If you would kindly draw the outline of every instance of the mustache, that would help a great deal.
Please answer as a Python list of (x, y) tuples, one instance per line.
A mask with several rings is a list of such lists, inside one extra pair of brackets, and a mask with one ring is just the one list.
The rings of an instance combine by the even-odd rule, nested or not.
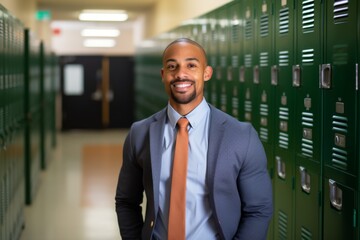
[(172, 85), (178, 83), (189, 82), (193, 84), (195, 83), (195, 81), (188, 79), (173, 79), (175, 80), (171, 80), (170, 83)]

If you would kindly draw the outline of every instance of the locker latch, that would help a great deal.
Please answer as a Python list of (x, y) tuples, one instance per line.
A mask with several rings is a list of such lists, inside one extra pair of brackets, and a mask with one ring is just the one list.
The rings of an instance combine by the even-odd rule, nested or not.
[(295, 87), (300, 87), (301, 83), (301, 70), (300, 65), (295, 65), (292, 67), (292, 71), (293, 85)]
[(281, 179), (285, 179), (286, 175), (285, 163), (283, 162), (279, 156), (276, 156), (277, 169), (277, 173), (278, 175)]
[(304, 192), (309, 193), (310, 193), (311, 188), (310, 181), (310, 175), (309, 175), (304, 167), (301, 166), (299, 167), (301, 179), (301, 187)]
[(337, 185), (335, 181), (331, 179), (329, 179), (329, 183), (330, 197), (330, 201), (332, 206), (336, 209), (340, 211), (341, 209), (342, 211), (342, 191)]
[(271, 84), (275, 86), (279, 85), (278, 84), (278, 69), (277, 65), (273, 65), (271, 68)]
[(331, 64), (323, 64), (319, 67), (320, 72), (320, 76), (319, 77), (320, 81), (319, 86), (320, 88), (329, 89), (331, 88), (331, 73), (332, 69), (331, 68)]

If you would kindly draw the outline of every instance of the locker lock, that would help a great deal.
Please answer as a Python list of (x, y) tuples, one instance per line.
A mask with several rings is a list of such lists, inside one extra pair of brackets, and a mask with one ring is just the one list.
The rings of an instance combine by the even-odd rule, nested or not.
[(239, 81), (241, 82), (245, 82), (245, 66), (241, 66), (239, 70)]
[(338, 133), (335, 133), (334, 141), (335, 145), (340, 147), (345, 148), (346, 146), (346, 136)]

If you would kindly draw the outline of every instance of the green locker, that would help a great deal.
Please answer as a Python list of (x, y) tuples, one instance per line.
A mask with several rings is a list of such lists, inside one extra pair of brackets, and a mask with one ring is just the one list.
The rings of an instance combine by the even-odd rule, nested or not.
[(254, 84), (253, 82), (254, 78), (253, 73), (254, 66), (255, 38), (255, 18), (254, 1), (250, 0), (244, 0), (242, 7), (242, 13), (244, 25), (243, 36), (243, 64), (240, 70), (240, 103), (243, 109), (244, 115), (240, 116), (240, 120), (245, 121), (252, 122), (254, 113), (253, 112), (254, 105), (252, 101)]
[(215, 76), (218, 95), (220, 97), (217, 101), (219, 106), (222, 111), (229, 113), (230, 109), (232, 88), (231, 81), (231, 77), (228, 72), (230, 68), (229, 69), (230, 64), (229, 53), (229, 27), (227, 7), (226, 6), (221, 8), (216, 11), (217, 15), (217, 31), (216, 29), (217, 34), (218, 54), (217, 53), (218, 58), (218, 62), (217, 66), (215, 70)]
[(4, 26), (4, 10), (0, 4), (0, 30), (1, 28), (0, 35), (0, 238), (5, 240), (5, 199), (6, 195), (5, 178), (6, 174), (5, 153), (5, 129), (4, 131), (5, 123), (5, 107), (6, 103), (5, 94), (5, 85), (4, 57), (5, 59), (4, 52), (4, 30), (3, 32)]
[(24, 33), (24, 76), (25, 80), (24, 97), (24, 114), (26, 118), (25, 121), (25, 133), (24, 137), (25, 145), (25, 176), (26, 180), (25, 191), (25, 201), (27, 205), (32, 203), (39, 185), (41, 166), (41, 149), (40, 126), (40, 51), (40, 43), (29, 29), (26, 29)]
[(231, 91), (229, 95), (231, 96), (231, 110), (230, 108), (231, 115), (238, 119), (241, 115), (245, 114), (241, 110), (239, 102), (240, 100), (239, 91), (240, 93), (240, 66), (243, 65), (242, 54), (242, 31), (243, 31), (241, 23), (242, 18), (240, 14), (242, 5), (238, 0), (232, 4), (228, 5), (229, 10), (229, 16), (230, 20), (229, 21), (230, 27), (229, 31), (230, 31), (229, 37), (230, 45), (231, 69)]
[(321, 92), (319, 88), (318, 79), (319, 64), (321, 64), (323, 51), (322, 24), (322, 4), (318, 1), (301, 0), (297, 2), (296, 22), (295, 61), (292, 67), (292, 85), (296, 92), (296, 102), (295, 123), (294, 127), (296, 163), (295, 174), (296, 178), (295, 191), (295, 239), (322, 239), (321, 232), (322, 226), (321, 221), (322, 214), (320, 200), (322, 187), (321, 182)]
[[(274, 64), (273, 46), (274, 28), (273, 6), (271, 0), (262, 0), (255, 3), (256, 18), (255, 37), (256, 35), (253, 74), (253, 89), (252, 100), (254, 107), (253, 121), (252, 122), (257, 131), (262, 142), (268, 159), (268, 170), (273, 182), (274, 182), (274, 156), (273, 152), (274, 144), (274, 124), (275, 108), (274, 104), (275, 91), (274, 87), (271, 83), (271, 68)], [(269, 226), (268, 239), (273, 239), (273, 220)]]
[(294, 22), (295, 18), (294, 1), (282, 0), (275, 0), (275, 13), (274, 17), (275, 27), (274, 33), (275, 45), (274, 53), (275, 59), (275, 65), (272, 66), (272, 83), (275, 87), (275, 109), (274, 162), (275, 166), (274, 187), (274, 239), (293, 239), (294, 233), (294, 188), (295, 174), (294, 139), (293, 132), (295, 128), (294, 124), (295, 104), (295, 93), (291, 82), (292, 76), (292, 65), (294, 61)]
[(210, 38), (209, 37), (210, 45), (209, 43), (207, 50), (206, 48), (208, 55), (208, 61), (214, 72), (212, 77), (207, 83), (210, 93), (210, 99), (207, 100), (213, 105), (219, 108), (220, 106), (220, 100), (219, 102), (220, 96), (219, 91), (217, 86), (219, 85), (219, 81), (216, 76), (219, 63), (218, 62), (218, 43), (217, 24), (216, 11), (213, 11), (207, 15), (208, 19), (209, 32)]
[(322, 113), (323, 125), (323, 147), (322, 151), (324, 174), (324, 228), (323, 235), (324, 239), (332, 238), (340, 236), (344, 239), (354, 239), (358, 234), (358, 225), (354, 222), (356, 218), (357, 204), (356, 196), (359, 189), (357, 185), (359, 164), (356, 157), (357, 153), (356, 138), (356, 127), (357, 123), (356, 114), (357, 108), (356, 75), (356, 65), (357, 61), (356, 50), (358, 46), (358, 40), (355, 33), (358, 31), (358, 1), (331, 1), (329, 0), (325, 2), (325, 15), (324, 20), (326, 27), (324, 41), (324, 62), (320, 67), (320, 79), (319, 84), (323, 93), (323, 109)]

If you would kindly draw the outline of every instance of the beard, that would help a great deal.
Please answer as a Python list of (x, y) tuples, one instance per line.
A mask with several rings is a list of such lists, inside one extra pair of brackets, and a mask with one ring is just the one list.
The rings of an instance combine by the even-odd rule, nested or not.
[[(194, 90), (189, 94), (178, 94), (180, 93), (175, 94), (173, 90), (171, 88), (171, 97), (176, 103), (181, 104), (187, 104), (194, 100), (196, 97), (196, 88), (194, 88)], [(186, 79), (182, 79), (184, 80), (175, 80), (171, 81), (171, 85), (176, 83), (177, 82), (191, 82), (194, 87), (195, 83), (196, 82)]]

